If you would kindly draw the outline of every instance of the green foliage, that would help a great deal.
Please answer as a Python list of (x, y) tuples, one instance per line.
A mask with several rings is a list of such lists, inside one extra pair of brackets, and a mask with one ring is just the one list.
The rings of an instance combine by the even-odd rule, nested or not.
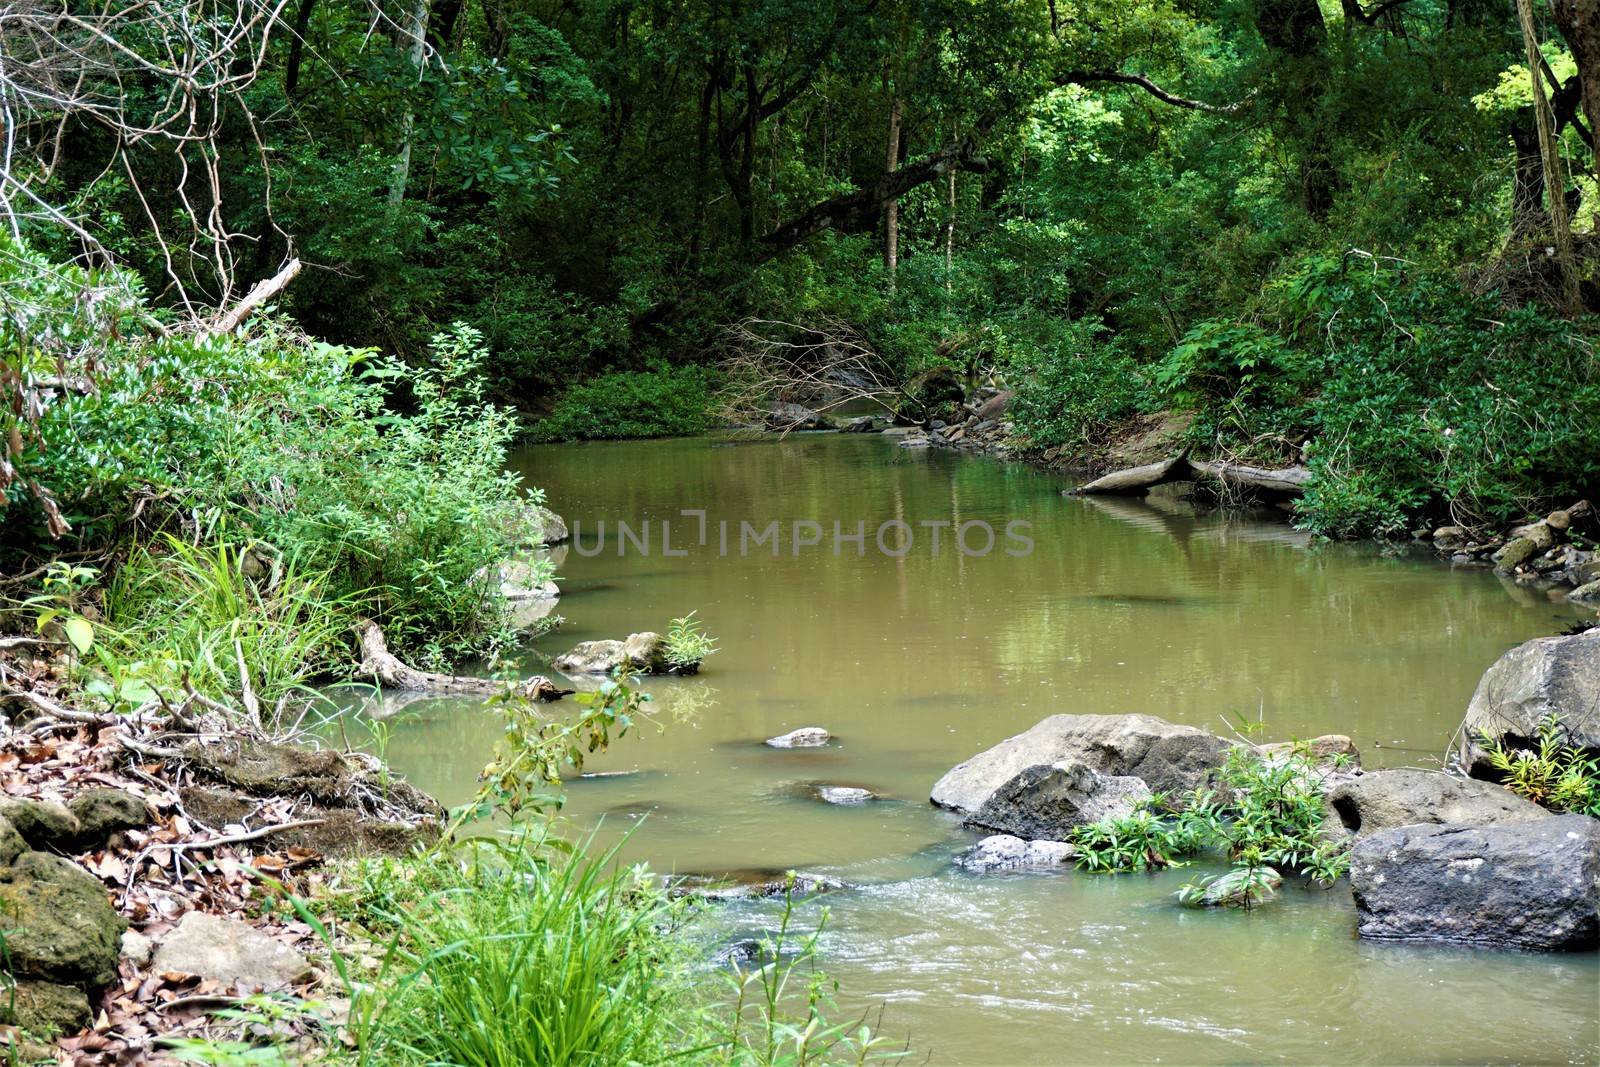
[(1589, 755), (1582, 749), (1570, 744), (1558, 718), (1552, 715), (1540, 724), (1537, 748), (1533, 750), (1507, 745), (1501, 740), (1484, 734), (1478, 739), (1489, 763), (1500, 774), (1505, 785), (1519, 795), (1556, 811), (1581, 813), (1600, 818), (1600, 759)]
[(1299, 508), (1304, 523), (1316, 531), (1337, 536), (1398, 533), (1419, 519), (1442, 516), (1502, 523), (1547, 499), (1577, 496), (1600, 475), (1600, 380), (1587, 337), (1592, 323), (1566, 323), (1533, 307), (1503, 311), (1490, 296), (1472, 296), (1453, 277), (1398, 269), (1367, 258), (1313, 256), (1269, 290), (1256, 322), (1208, 321), (1195, 326), (1159, 367), (1155, 378), (1170, 402), (1197, 408), (1200, 433), (1237, 453), (1273, 462), (1306, 461), (1315, 475)]
[(103, 696), (115, 705), (141, 703), (158, 695), (171, 703), (181, 699), (185, 680), (210, 697), (243, 699), (247, 690), (270, 705), (305, 688), (312, 677), (330, 672), (345, 657), (347, 620), (344, 607), (329, 595), (327, 573), (307, 572), (292, 559), (263, 561), (250, 549), (226, 542), (199, 547), (166, 534), (154, 546), (138, 547), (107, 586), (105, 610), (108, 633), (100, 663), (104, 673), (87, 684), (87, 692)]
[(1027, 343), (1010, 346), (1009, 368), (1017, 387), (1009, 411), (1019, 433), (1038, 447), (1065, 446), (1082, 450), (1093, 445), (1121, 420), (1148, 408), (1150, 394), (1147, 371), (1129, 354), (1125, 345), (1107, 337), (1104, 325), (1084, 320), (1061, 325), (1044, 349)]
[(551, 413), (534, 426), (532, 438), (541, 441), (632, 438), (695, 434), (712, 427), (711, 398), (716, 383), (713, 372), (698, 366), (656, 367), (648, 371), (611, 373), (570, 388), (560, 398)]
[[(1209, 848), (1219, 848), (1238, 869), (1219, 880), (1226, 904), (1248, 908), (1272, 895), (1278, 868), (1302, 872), (1319, 885), (1330, 885), (1349, 869), (1347, 845), (1323, 836), (1322, 772), (1300, 747), (1286, 755), (1264, 756), (1252, 746), (1240, 745), (1230, 750), (1213, 786), (1197, 789), (1182, 798), (1175, 814), (1161, 814), (1166, 798), (1152, 798), (1131, 814), (1076, 827), (1070, 840), (1078, 849), (1077, 865), (1095, 872), (1149, 871), (1179, 864)], [(1183, 903), (1198, 903), (1214, 880), (1203, 878), (1187, 885), (1177, 894)]]
[(717, 651), (716, 639), (704, 632), (703, 624), (695, 616), (696, 612), (692, 611), (687, 615), (673, 620), (665, 637), (666, 658), (669, 665), (678, 673), (695, 673), (703, 660)]

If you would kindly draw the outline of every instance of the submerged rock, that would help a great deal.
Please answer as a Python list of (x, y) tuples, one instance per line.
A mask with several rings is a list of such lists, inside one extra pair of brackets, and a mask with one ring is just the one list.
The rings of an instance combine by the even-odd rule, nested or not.
[(984, 872), (1035, 867), (1052, 867), (1071, 862), (1078, 855), (1074, 845), (1060, 841), (1035, 840), (1027, 841), (1009, 834), (996, 834), (985, 838), (955, 857), (956, 865), (969, 871)]
[(1543, 950), (1584, 950), (1600, 946), (1600, 819), (1566, 814), (1508, 826), (1406, 826), (1376, 834), (1356, 845), (1349, 878), (1359, 914), (1358, 931), (1361, 937), (1384, 940), (1444, 940), (1488, 946)]
[(1247, 908), (1256, 906), (1273, 896), (1282, 885), (1282, 876), (1274, 867), (1257, 868), (1254, 873), (1242, 868), (1233, 870), (1208, 883), (1198, 904), (1203, 907)]
[(184, 915), (177, 927), (162, 940), (154, 955), (151, 968), (158, 973), (172, 972), (196, 975), (213, 980), (226, 988), (237, 984), (260, 990), (282, 990), (305, 980), (312, 972), (310, 963), (302, 954), (247, 923), (193, 910)]
[(1536, 747), (1542, 722), (1553, 716), (1567, 744), (1600, 753), (1600, 652), (1600, 629), (1576, 635), (1537, 638), (1508, 651), (1485, 672), (1469, 705), (1463, 725), (1463, 761), (1476, 777), (1493, 778), (1496, 772), (1488, 764), (1478, 737), (1483, 733), (1512, 747)]
[(1459, 778), (1440, 771), (1397, 769), (1373, 771), (1338, 783), (1327, 793), (1328, 830), (1361, 838), (1400, 826), (1445, 823), (1487, 825), (1535, 820), (1547, 816), (1546, 810), (1498, 785), (1477, 780)]
[(1077, 759), (1101, 774), (1138, 777), (1153, 791), (1179, 794), (1206, 783), (1225, 759), (1229, 743), (1194, 727), (1174, 724), (1149, 715), (1062, 715), (1053, 716), (954, 767), (933, 786), (929, 798), (935, 805), (967, 813), (977, 812), (994, 792), (1028, 767)]
[(812, 726), (799, 728), (783, 735), (767, 739), (764, 743), (770, 747), (781, 748), (820, 747), (829, 743), (831, 735), (826, 729)]
[(970, 828), (1010, 835), (1026, 840), (1061, 841), (1076, 827), (1102, 819), (1127, 816), (1152, 795), (1148, 786), (1136, 776), (1101, 775), (1080, 760), (1068, 760), (1028, 767), (999, 787), (963, 824)]
[(789, 893), (798, 898), (848, 888), (848, 884), (838, 878), (814, 873), (794, 872), (791, 880), (790, 872), (773, 869), (753, 869), (714, 875), (686, 875), (674, 882), (669, 890), (675, 895), (687, 895), (715, 901), (776, 897)]
[(876, 800), (877, 796), (870, 790), (858, 787), (831, 785), (817, 785), (814, 790), (815, 797), (825, 803), (836, 805), (857, 805)]

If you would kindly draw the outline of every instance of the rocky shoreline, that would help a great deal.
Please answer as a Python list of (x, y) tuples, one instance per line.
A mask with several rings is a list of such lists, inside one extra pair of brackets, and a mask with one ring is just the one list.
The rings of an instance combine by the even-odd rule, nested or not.
[[(962, 815), (964, 827), (990, 835), (956, 857), (957, 866), (980, 872), (1067, 865), (1077, 859), (1076, 832), (1103, 820), (1130, 817), (1157, 796), (1181, 808), (1184, 796), (1205, 797), (1234, 749), (1245, 748), (1254, 760), (1296, 759), (1304, 769), (1289, 787), (1322, 805), (1322, 838), (1335, 849), (1347, 847), (1357, 935), (1378, 941), (1444, 941), (1483, 947), (1551, 951), (1591, 951), (1600, 947), (1600, 818), (1536, 803), (1507, 786), (1485, 752), (1488, 745), (1527, 750), (1551, 736), (1586, 760), (1600, 754), (1600, 628), (1576, 635), (1536, 639), (1508, 652), (1484, 675), (1443, 768), (1364, 770), (1349, 738), (1330, 735), (1292, 746), (1233, 741), (1147, 715), (1054, 715), (957, 765), (932, 786), (929, 802)], [(1280, 864), (1265, 871), (1273, 888), (1297, 870)], [(1204, 904), (1234, 903), (1208, 889)]]

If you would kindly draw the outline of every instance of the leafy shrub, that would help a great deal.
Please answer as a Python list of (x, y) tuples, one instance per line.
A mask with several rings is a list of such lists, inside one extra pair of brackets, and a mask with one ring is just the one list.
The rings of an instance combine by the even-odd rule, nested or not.
[[(476, 331), (458, 325), (436, 335), (426, 361), (414, 368), (371, 352), (313, 342), (268, 319), (241, 337), (153, 330), (135, 285), (125, 277), (36, 264), (29, 257), (0, 256), (0, 283), (27, 313), (8, 311), (2, 339), (20, 367), (42, 375), (64, 362), (69, 375), (93, 373), (93, 389), (58, 393), (45, 404), (13, 464), (18, 475), (5, 490), (6, 522), (0, 532), (0, 565), (70, 547), (92, 552), (116, 550), (131, 538), (148, 542), (162, 529), (181, 528), (190, 544), (260, 543), (316, 580), (328, 610), (374, 616), (403, 651), (437, 640), (453, 653), (474, 650), (493, 637), (501, 616), (488, 588), (486, 569), (511, 551), (520, 486), (504, 465), (514, 428), (510, 416), (483, 400), (483, 347)], [(65, 545), (53, 537), (40, 495), (55, 500), (70, 529)], [(80, 311), (76, 295), (87, 288), (103, 294)]]
[(712, 427), (711, 397), (716, 385), (715, 372), (702, 366), (657, 366), (647, 371), (610, 373), (570, 388), (560, 397), (551, 413), (535, 425), (530, 436), (538, 441), (641, 438), (698, 434)]
[(681, 673), (694, 673), (703, 660), (717, 651), (716, 640), (704, 632), (703, 625), (692, 610), (688, 615), (673, 620), (665, 637), (666, 659), (673, 669)]
[(1027, 342), (1012, 341), (1004, 346), (1016, 391), (1009, 410), (1018, 432), (1039, 447), (1061, 446), (1080, 447), (1102, 440), (1105, 431), (1127, 417), (1145, 409), (1148, 396), (1147, 373), (1118, 340), (1105, 338), (1102, 324), (1085, 320), (1067, 324), (1039, 347)]
[(1593, 322), (1566, 323), (1533, 306), (1507, 311), (1491, 295), (1472, 296), (1454, 276), (1406, 272), (1359, 258), (1313, 256), (1268, 290), (1255, 317), (1245, 320), (1210, 320), (1197, 324), (1157, 368), (1156, 379), (1167, 402), (1196, 406), (1197, 432), (1237, 454), (1271, 463), (1306, 461), (1314, 476), (1298, 509), (1307, 527), (1335, 536), (1396, 533), (1419, 519), (1433, 517), (1497, 523), (1519, 516), (1549, 498), (1570, 500), (1600, 480), (1600, 369), (1585, 338), (1593, 334)]
[(1558, 719), (1553, 715), (1540, 724), (1537, 750), (1529, 750), (1507, 745), (1487, 735), (1479, 736), (1488, 761), (1502, 777), (1504, 784), (1519, 795), (1554, 810), (1581, 813), (1600, 818), (1600, 760), (1569, 744)]

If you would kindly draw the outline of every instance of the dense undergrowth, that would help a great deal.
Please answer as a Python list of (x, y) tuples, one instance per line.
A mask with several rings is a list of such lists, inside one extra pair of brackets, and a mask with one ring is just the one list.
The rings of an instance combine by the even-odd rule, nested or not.
[(422, 364), (408, 368), (373, 351), (319, 343), (272, 319), (227, 336), (162, 326), (128, 274), (82, 271), (9, 246), (0, 257), (0, 286), (7, 294), (5, 349), (21, 375), (53, 375), (62, 364), (93, 376), (43, 394), (35, 417), (17, 432), (0, 541), (0, 567), (17, 574), (63, 552), (85, 561), (107, 582), (102, 597), (72, 607), (95, 617), (109, 649), (122, 649), (156, 676), (240, 684), (232, 644), (239, 641), (267, 691), (350, 662), (348, 628), (358, 615), (376, 619), (399, 649), (439, 661), (493, 650), (505, 635), (492, 569), (526, 538), (521, 507), (540, 498), (505, 470), (513, 419), (483, 398), (481, 337), (465, 326), (439, 332)]

